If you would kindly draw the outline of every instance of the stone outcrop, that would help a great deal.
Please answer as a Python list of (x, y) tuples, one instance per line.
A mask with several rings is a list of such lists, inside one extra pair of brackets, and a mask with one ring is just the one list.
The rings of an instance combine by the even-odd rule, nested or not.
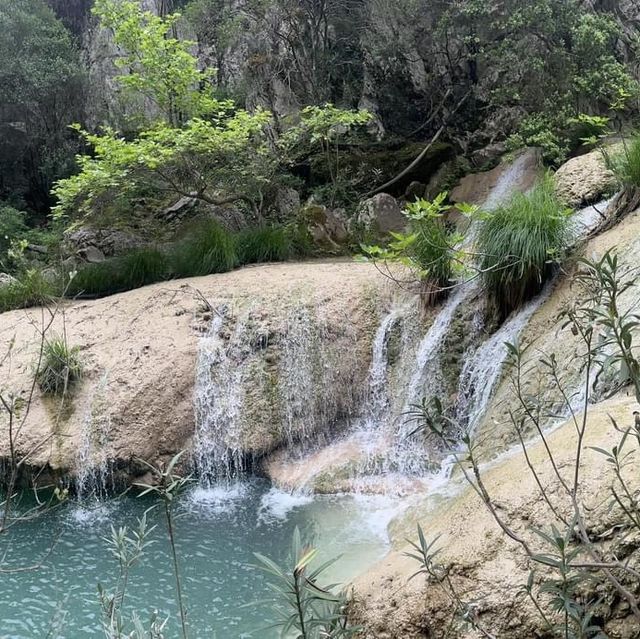
[[(449, 194), (452, 203), (468, 203), (482, 205), (490, 208), (515, 192), (526, 192), (533, 186), (542, 173), (541, 155), (538, 149), (531, 148), (522, 150), (512, 161), (503, 161), (491, 170), (479, 173), (472, 173), (462, 178)], [(498, 184), (502, 188), (496, 188)]]
[[(108, 411), (103, 421), (110, 423), (106, 446), (109, 459), (126, 473), (136, 473), (136, 457), (156, 461), (190, 446), (195, 427), (194, 402), (198, 349), (217, 312), (228, 318), (221, 328), (221, 339), (227, 340), (234, 370), (241, 370), (242, 433), (232, 441), (248, 455), (260, 456), (287, 442), (313, 435), (313, 425), (335, 424), (357, 404), (366, 377), (373, 333), (379, 320), (379, 305), (388, 293), (389, 282), (370, 265), (336, 261), (313, 261), (303, 264), (285, 264), (250, 267), (233, 272), (154, 285), (99, 300), (63, 305), (48, 330), (48, 336), (65, 334), (70, 346), (78, 346), (84, 370), (82, 379), (65, 405), (36, 391), (19, 443), (20, 451), (34, 449), (30, 465), (63, 475), (74, 475), (78, 443), (96, 418), (97, 405)], [(0, 385), (3, 390), (27, 397), (39, 351), (40, 308), (12, 311), (0, 315), (0, 344), (3, 356), (15, 337), (11, 358), (0, 358)], [(289, 403), (290, 412), (283, 412), (283, 403), (289, 394), (300, 391)], [(6, 429), (6, 414), (1, 413), (0, 429)], [(0, 454), (6, 454), (7, 441), (2, 438)], [(243, 339), (234, 340), (243, 324)], [(308, 332), (316, 335), (312, 345)]]
[[(600, 201), (607, 195), (612, 194), (616, 187), (616, 179), (613, 173), (607, 168), (604, 155), (601, 150), (595, 150), (583, 155), (570, 159), (557, 170), (554, 177), (558, 196), (569, 206), (575, 208)], [(617, 152), (617, 147), (611, 147), (609, 153)]]
[(120, 255), (134, 249), (144, 246), (145, 242), (139, 237), (127, 232), (115, 229), (97, 229), (84, 227), (65, 233), (63, 244), (64, 251), (71, 257), (76, 257), (89, 262), (98, 262), (110, 257)]

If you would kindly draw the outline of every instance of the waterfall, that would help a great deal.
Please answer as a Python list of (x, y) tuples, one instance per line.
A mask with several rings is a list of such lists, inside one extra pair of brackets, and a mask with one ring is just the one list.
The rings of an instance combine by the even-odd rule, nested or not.
[(537, 309), (543, 304), (550, 294), (551, 288), (549, 284), (540, 294), (506, 320), (500, 328), (475, 350), (466, 360), (461, 373), (455, 413), (457, 421), (467, 433), (473, 435), (485, 414), (499, 382), (508, 353), (506, 343), (516, 343), (520, 335)]
[(243, 381), (245, 370), (241, 363), (243, 354), (249, 347), (249, 336), (246, 328), (247, 320), (246, 316), (236, 322), (233, 333), (227, 342), (222, 334), (228, 309), (223, 308), (216, 311), (207, 335), (200, 340), (196, 370), (195, 407), (196, 429), (193, 446), (193, 457), (196, 470), (202, 483), (209, 488), (218, 478), (231, 479), (243, 471), (245, 462), (240, 442), (243, 395)]
[(108, 378), (106, 373), (95, 387), (86, 412), (83, 418), (81, 436), (77, 451), (76, 460), (75, 490), (78, 500), (83, 501), (89, 498), (102, 499), (106, 498), (113, 486), (112, 468), (109, 462), (107, 451), (110, 436), (111, 420), (105, 398)]

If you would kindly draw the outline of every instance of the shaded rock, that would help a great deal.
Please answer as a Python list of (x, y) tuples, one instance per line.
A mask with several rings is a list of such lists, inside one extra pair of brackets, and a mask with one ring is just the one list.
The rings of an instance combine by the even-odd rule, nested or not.
[(192, 211), (197, 205), (198, 201), (195, 197), (183, 196), (177, 201), (163, 210), (160, 215), (168, 221), (170, 221), (181, 218)]
[(612, 172), (606, 167), (604, 157), (601, 151), (596, 150), (584, 155), (570, 159), (557, 170), (554, 177), (558, 196), (569, 206), (575, 208), (602, 200), (605, 195), (609, 194), (615, 189), (616, 179)]
[(396, 199), (391, 195), (384, 193), (380, 193), (360, 203), (355, 219), (355, 224), (367, 233), (384, 234), (393, 231), (399, 232), (404, 230), (407, 225), (407, 219), (403, 214), (401, 209)]
[(88, 263), (99, 263), (105, 261), (106, 257), (102, 251), (98, 248), (94, 246), (88, 246), (78, 251), (78, 256)]
[(302, 209), (301, 216), (307, 225), (308, 230), (314, 242), (322, 248), (334, 251), (340, 251), (349, 238), (346, 215), (343, 209), (332, 209), (325, 206), (310, 202)]
[(426, 185), (422, 183), (417, 181), (412, 181), (409, 185), (406, 190), (404, 196), (407, 201), (412, 202), (425, 196)]
[(85, 260), (87, 255), (97, 261), (101, 261), (98, 251), (102, 254), (102, 259), (122, 254), (134, 249), (144, 246), (145, 242), (136, 235), (115, 229), (104, 229), (82, 228), (64, 234), (63, 248), (68, 255), (76, 255)]
[(450, 200), (455, 203), (471, 203), (491, 208), (505, 201), (515, 192), (525, 192), (533, 186), (542, 173), (541, 155), (539, 150), (534, 148), (523, 149), (512, 161), (503, 162), (489, 171), (471, 174), (463, 177), (450, 193)]
[(17, 282), (16, 278), (6, 273), (0, 273), (0, 287), (3, 287), (8, 286)]
[(286, 187), (278, 190), (275, 197), (275, 207), (280, 219), (284, 220), (291, 219), (297, 215), (300, 210), (301, 206), (300, 194), (295, 189)]

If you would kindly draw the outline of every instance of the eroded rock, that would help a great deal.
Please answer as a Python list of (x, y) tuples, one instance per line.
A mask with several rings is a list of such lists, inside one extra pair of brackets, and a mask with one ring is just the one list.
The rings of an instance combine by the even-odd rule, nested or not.
[(384, 193), (380, 193), (360, 203), (354, 222), (359, 228), (363, 229), (365, 233), (380, 234), (385, 234), (391, 231), (399, 232), (405, 230), (407, 223), (407, 219), (403, 214), (398, 201), (391, 195)]

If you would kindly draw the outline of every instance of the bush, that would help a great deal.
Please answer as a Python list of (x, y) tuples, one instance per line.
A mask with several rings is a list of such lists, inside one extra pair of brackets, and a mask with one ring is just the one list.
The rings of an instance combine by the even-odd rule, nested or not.
[(243, 230), (234, 237), (237, 261), (240, 265), (264, 262), (284, 261), (290, 258), (293, 252), (292, 241), (283, 227), (259, 227), (259, 228)]
[(81, 378), (82, 368), (79, 356), (79, 347), (70, 348), (62, 338), (55, 337), (44, 344), (43, 357), (40, 367), (36, 375), (37, 382), (43, 393), (54, 395), (63, 395)]
[(411, 257), (425, 274), (424, 279), (430, 283), (434, 288), (440, 289), (448, 287), (453, 275), (453, 267), (450, 242), (451, 238), (442, 217), (430, 217), (419, 220), (412, 220), (411, 229), (416, 238), (409, 250)]
[(481, 224), (477, 238), (477, 250), (480, 255), (480, 265), (487, 290), (501, 315), (505, 316), (539, 292), (546, 281), (550, 278), (571, 241), (571, 225), (568, 211), (562, 205), (555, 194), (552, 179), (546, 176), (529, 194), (516, 194), (508, 203), (489, 214)]
[(13, 283), (0, 287), (0, 312), (40, 305), (46, 302), (58, 292), (54, 284), (44, 277), (41, 271), (33, 269), (20, 274)]
[(606, 155), (607, 165), (613, 172), (620, 183), (625, 186), (640, 187), (640, 134), (636, 134), (633, 138), (624, 148), (621, 152), (611, 156)]
[(225, 272), (233, 269), (238, 264), (233, 236), (216, 222), (211, 220), (200, 224), (193, 229), (187, 238), (178, 243), (172, 250), (169, 256), (170, 266), (171, 277), (190, 277)]

